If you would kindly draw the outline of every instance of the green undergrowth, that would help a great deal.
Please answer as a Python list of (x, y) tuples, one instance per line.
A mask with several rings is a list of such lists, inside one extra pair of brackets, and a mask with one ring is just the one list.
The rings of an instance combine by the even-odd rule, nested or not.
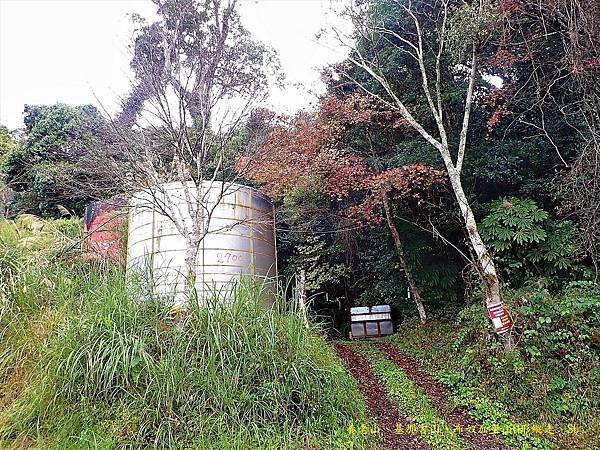
[[(391, 341), (401, 349), (417, 359), (437, 380), (445, 384), (449, 389), (450, 394), (449, 401), (453, 407), (464, 407), (470, 416), (489, 430), (496, 430), (502, 436), (502, 440), (513, 448), (525, 450), (532, 449), (547, 449), (554, 448), (546, 439), (518, 427), (524, 423), (513, 417), (503, 403), (494, 399), (493, 393), (487, 390), (486, 386), (476, 385), (473, 381), (464, 377), (464, 373), (459, 367), (460, 350), (452, 350), (452, 340), (447, 336), (456, 336), (457, 332), (452, 326), (435, 322), (431, 322), (422, 327), (415, 323), (401, 330), (399, 334), (393, 336)], [(433, 331), (436, 325), (440, 326), (441, 330)]]
[(522, 431), (505, 436), (504, 440), (516, 448), (550, 448), (591, 449), (600, 448), (599, 402), (600, 372), (597, 334), (600, 329), (600, 296), (597, 286), (590, 283), (571, 283), (559, 294), (551, 294), (538, 286), (531, 286), (507, 295), (515, 326), (513, 333), (514, 350), (506, 352), (491, 328), (484, 308), (476, 304), (458, 312), (458, 320), (446, 318), (433, 320), (423, 326), (414, 321), (404, 324), (390, 340), (394, 344), (417, 359), (434, 377), (449, 387), (452, 403), (465, 407), (476, 420), (489, 426), (496, 424), (502, 429)]
[[(261, 287), (249, 282), (239, 283), (226, 307), (218, 306), (215, 298), (208, 309), (192, 299), (187, 315), (175, 314), (167, 302), (150, 297), (138, 300), (147, 289), (126, 282), (123, 269), (111, 264), (84, 261), (75, 245), (66, 245), (59, 255), (48, 247), (34, 248), (13, 237), (0, 241), (1, 298), (0, 321), (0, 448), (157, 448), (234, 449), (365, 448), (366, 437), (348, 434), (347, 423), (366, 422), (365, 406), (354, 382), (315, 328), (306, 329), (302, 317), (279, 297), (272, 308), (263, 306)], [(77, 220), (71, 231), (81, 227)]]
[(397, 402), (400, 412), (414, 421), (424, 442), (428, 444), (433, 448), (440, 450), (450, 450), (470, 448), (457, 434), (445, 420), (439, 416), (430, 403), (428, 398), (424, 391), (410, 380), (403, 371), (391, 361), (380, 351), (367, 343), (357, 345), (359, 352), (368, 358), (376, 375), (384, 384), (390, 397)]

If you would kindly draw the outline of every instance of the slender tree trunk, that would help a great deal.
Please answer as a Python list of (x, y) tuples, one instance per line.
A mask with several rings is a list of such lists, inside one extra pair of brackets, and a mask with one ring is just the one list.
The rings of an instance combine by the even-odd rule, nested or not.
[(197, 264), (198, 254), (200, 250), (200, 243), (202, 242), (205, 224), (204, 219), (198, 212), (201, 211), (201, 205), (199, 203), (203, 197), (202, 183), (197, 189), (195, 202), (197, 210), (194, 210), (192, 203), (192, 198), (186, 187), (184, 181), (184, 191), (189, 214), (192, 219), (192, 222), (189, 228), (189, 234), (186, 238), (187, 247), (185, 260), (187, 272), (186, 277), (187, 288), (193, 293), (196, 284), (197, 272)]
[(191, 284), (193, 284), (195, 280), (196, 268), (196, 252), (192, 244), (188, 243), (186, 251), (186, 255), (185, 260), (187, 272), (186, 277), (186, 281)]
[(426, 321), (426, 312), (422, 300), (420, 292), (414, 280), (406, 262), (404, 250), (399, 233), (393, 219), (390, 208), (389, 201), (387, 194), (383, 192), (382, 197), (382, 201), (385, 213), (387, 223), (389, 228), (396, 248), (401, 270), (404, 274), (406, 278), (420, 317), (420, 321), (424, 324)]
[(498, 303), (502, 301), (500, 293), (499, 282), (494, 262), (478, 231), (478, 226), (468, 200), (464, 192), (459, 174), (451, 173), (450, 178), (451, 183), (462, 214), (468, 236), (473, 249), (477, 257), (480, 272), (484, 282), (486, 290), (486, 304)]
[[(195, 291), (196, 279), (196, 274), (197, 266), (196, 268), (197, 254), (197, 247), (188, 239), (186, 251), (185, 263), (186, 265), (185, 288), (186, 298), (185, 296), (186, 303), (190, 303), (189, 302), (193, 295)], [(177, 304), (180, 302), (176, 300)], [(185, 306), (187, 307), (190, 305), (188, 304)]]
[(186, 272), (185, 277), (184, 293), (175, 292), (173, 302), (172, 310), (175, 315), (175, 324), (178, 326), (181, 322), (184, 316), (189, 309), (191, 300), (195, 294), (196, 274), (196, 265), (198, 249), (198, 245), (194, 244), (193, 238), (188, 237), (186, 240), (185, 267)]
[[(455, 170), (449, 170), (449, 175), (450, 181), (461, 211), (469, 240), (477, 258), (478, 269), (484, 285), (486, 306), (503, 303), (501, 293), (499, 280), (494, 262), (487, 247), (480, 236), (477, 223), (469, 202), (464, 192), (460, 178), (460, 174)], [(504, 344), (506, 349), (512, 349), (512, 342), (510, 336), (507, 332)]]
[(196, 281), (197, 263), (197, 259), (199, 251), (200, 239), (197, 231), (192, 231), (190, 236), (186, 239), (186, 244), (187, 244), (185, 261), (187, 273), (186, 276), (186, 282), (189, 288), (194, 287)]
[(306, 273), (304, 268), (301, 268), (300, 270), (298, 288), (298, 307), (303, 319), (305, 327), (308, 329), (309, 327), (306, 308)]

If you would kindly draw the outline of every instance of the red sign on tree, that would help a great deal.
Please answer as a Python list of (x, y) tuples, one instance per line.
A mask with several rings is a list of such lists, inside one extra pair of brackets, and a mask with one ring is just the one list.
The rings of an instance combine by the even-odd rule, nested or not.
[(502, 334), (511, 329), (512, 327), (512, 320), (507, 310), (502, 303), (497, 303), (487, 306), (490, 317), (495, 327), (496, 334)]

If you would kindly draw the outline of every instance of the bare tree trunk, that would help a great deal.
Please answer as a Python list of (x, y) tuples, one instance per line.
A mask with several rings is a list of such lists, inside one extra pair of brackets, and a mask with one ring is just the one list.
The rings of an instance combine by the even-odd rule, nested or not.
[(200, 243), (202, 239), (201, 234), (197, 229), (197, 225), (193, 224), (192, 229), (189, 233), (189, 235), (186, 240), (187, 242), (185, 261), (187, 271), (186, 278), (186, 282), (189, 287), (193, 287), (196, 281), (197, 261)]
[[(460, 174), (455, 170), (449, 170), (449, 176), (453, 191), (459, 204), (460, 210), (464, 220), (469, 240), (477, 258), (478, 268), (484, 285), (486, 306), (503, 303), (501, 293), (499, 280), (494, 262), (487, 247), (480, 236), (477, 223), (468, 200), (464, 192), (460, 178)], [(504, 345), (507, 350), (512, 349), (512, 341), (509, 333), (507, 333), (505, 338)]]
[(394, 222), (390, 209), (389, 200), (387, 194), (383, 192), (382, 199), (387, 223), (389, 228), (396, 248), (401, 270), (404, 274), (406, 278), (415, 303), (418, 311), (421, 323), (426, 323), (426, 314), (419, 289), (418, 288), (407, 265), (403, 246), (400, 237), (400, 235)]
[(298, 307), (303, 319), (305, 327), (308, 329), (309, 327), (306, 308), (306, 272), (304, 268), (301, 268), (300, 271), (298, 287)]

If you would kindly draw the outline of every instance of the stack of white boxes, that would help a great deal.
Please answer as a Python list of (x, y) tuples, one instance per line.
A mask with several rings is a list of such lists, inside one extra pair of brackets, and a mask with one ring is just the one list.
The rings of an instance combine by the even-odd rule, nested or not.
[(351, 315), (351, 324), (350, 339), (373, 338), (383, 337), (393, 333), (393, 325), (391, 315), (391, 309), (390, 305), (376, 305), (371, 307), (352, 307), (350, 311)]

